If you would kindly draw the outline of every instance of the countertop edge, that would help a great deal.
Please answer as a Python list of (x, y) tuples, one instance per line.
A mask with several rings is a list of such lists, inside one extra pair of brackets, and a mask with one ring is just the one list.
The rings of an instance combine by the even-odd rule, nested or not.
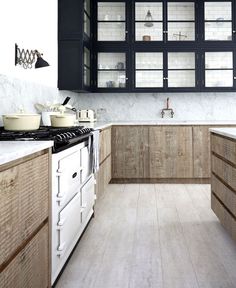
[(234, 139), (236, 140), (236, 128), (210, 128), (210, 130), (209, 128), (210, 132), (223, 136)]
[(0, 144), (0, 153), (1, 151), (0, 160), (0, 165), (3, 165), (16, 160), (43, 150), (46, 149), (51, 148), (53, 145), (53, 141), (1, 141)]

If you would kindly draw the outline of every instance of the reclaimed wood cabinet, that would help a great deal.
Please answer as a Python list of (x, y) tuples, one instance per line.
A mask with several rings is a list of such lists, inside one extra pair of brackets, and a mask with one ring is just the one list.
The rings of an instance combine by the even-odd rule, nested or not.
[(109, 127), (100, 131), (99, 144), (99, 170), (96, 176), (96, 183), (97, 181), (96, 189), (96, 194), (98, 202), (99, 200), (103, 196), (108, 185), (111, 179), (111, 128)]
[(112, 178), (115, 179), (132, 179), (147, 178), (149, 175), (149, 126), (113, 126), (112, 131)]
[(192, 145), (192, 127), (190, 126), (187, 127), (164, 126), (149, 127), (149, 151), (150, 167), (150, 171), (149, 178), (193, 178), (193, 172), (192, 161), (193, 156)]
[(211, 154), (212, 166), (211, 171), (212, 175), (211, 180), (211, 207), (212, 209), (219, 219), (222, 225), (225, 227), (232, 237), (232, 238), (236, 240), (236, 173), (236, 143), (235, 139), (231, 139), (217, 134), (211, 133)]
[(44, 288), (49, 287), (50, 272), (49, 257), (49, 204), (49, 159), (50, 155), (48, 149), (6, 164), (0, 166), (0, 287), (13, 288), (31, 287), (38, 288)]

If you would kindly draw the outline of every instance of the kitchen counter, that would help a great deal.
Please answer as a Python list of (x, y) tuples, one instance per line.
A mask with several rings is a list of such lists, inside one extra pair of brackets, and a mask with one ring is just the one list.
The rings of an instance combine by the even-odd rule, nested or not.
[(40, 151), (49, 148), (53, 146), (53, 141), (1, 141), (0, 144), (0, 165), (16, 160), (29, 155)]
[(236, 128), (211, 128), (210, 131), (217, 134), (228, 137), (234, 139), (236, 139)]
[(204, 120), (206, 121), (200, 120), (170, 120), (172, 119), (168, 120), (162, 119), (164, 120), (150, 121), (115, 121), (88, 123), (82, 123), (81, 121), (80, 125), (82, 125), (88, 128), (93, 128), (96, 130), (104, 129), (109, 127), (113, 125), (125, 125), (129, 126), (136, 125), (148, 125), (146, 126), (158, 125), (162, 126), (163, 125), (167, 126), (171, 125), (176, 126), (209, 126), (216, 125), (214, 126), (221, 125), (236, 125), (236, 121), (222, 120), (217, 121), (213, 120)]

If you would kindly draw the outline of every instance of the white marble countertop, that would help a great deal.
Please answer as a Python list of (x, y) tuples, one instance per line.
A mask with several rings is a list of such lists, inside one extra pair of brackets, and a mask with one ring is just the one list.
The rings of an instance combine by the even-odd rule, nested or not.
[(40, 151), (49, 148), (53, 146), (53, 141), (1, 141), (0, 144), (0, 165), (10, 162)]
[(234, 139), (236, 139), (236, 128), (211, 128), (210, 131), (220, 135), (228, 137)]
[(89, 128), (99, 129), (100, 130), (104, 129), (113, 125), (125, 125), (129, 126), (134, 125), (160, 125), (160, 126), (164, 125), (169, 126), (169, 125), (178, 126), (194, 126), (194, 125), (198, 126), (205, 125), (203, 126), (208, 126), (215, 125), (213, 126), (222, 125), (236, 125), (236, 121), (222, 120), (171, 120), (173, 119), (168, 120), (162, 119), (164, 120), (150, 121), (116, 121), (112, 122), (112, 121), (108, 122), (82, 123), (79, 124)]

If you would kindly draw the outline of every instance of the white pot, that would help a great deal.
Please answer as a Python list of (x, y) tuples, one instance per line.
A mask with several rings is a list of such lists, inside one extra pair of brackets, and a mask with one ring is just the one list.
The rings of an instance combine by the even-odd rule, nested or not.
[(54, 127), (70, 127), (75, 125), (76, 119), (76, 115), (72, 114), (62, 114), (58, 115), (50, 115), (51, 122), (51, 126)]
[(40, 125), (41, 116), (38, 114), (10, 114), (6, 115), (3, 115), (2, 117), (3, 119), (4, 129), (10, 131), (24, 131), (35, 130), (39, 129)]

